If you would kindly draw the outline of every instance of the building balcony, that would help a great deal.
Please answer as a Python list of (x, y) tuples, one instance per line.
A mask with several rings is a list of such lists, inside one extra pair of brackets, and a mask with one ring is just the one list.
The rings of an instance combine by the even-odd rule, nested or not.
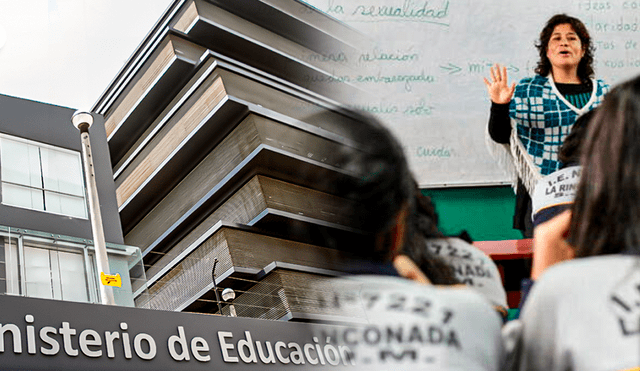
[[(11, 295), (90, 303), (100, 303), (99, 284), (93, 241), (85, 239), (10, 227), (0, 226), (0, 295)], [(134, 307), (134, 293), (146, 291), (146, 281), (140, 249), (136, 247), (107, 243), (110, 273), (120, 275), (122, 283), (121, 287), (113, 287), (116, 305)]]

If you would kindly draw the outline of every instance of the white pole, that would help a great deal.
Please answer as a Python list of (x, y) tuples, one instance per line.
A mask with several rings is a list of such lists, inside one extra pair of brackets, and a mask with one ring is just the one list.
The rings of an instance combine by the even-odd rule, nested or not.
[(90, 113), (78, 111), (72, 116), (72, 122), (81, 134), (83, 164), (89, 204), (89, 211), (98, 271), (98, 277), (101, 300), (101, 304), (115, 305), (114, 297), (112, 287), (103, 284), (99, 273), (110, 274), (109, 265), (100, 207), (93, 163), (90, 140), (88, 131), (93, 122), (93, 119)]

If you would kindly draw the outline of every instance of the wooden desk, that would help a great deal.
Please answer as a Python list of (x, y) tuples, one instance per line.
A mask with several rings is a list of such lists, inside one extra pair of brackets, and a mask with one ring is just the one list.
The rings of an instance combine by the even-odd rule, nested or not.
[(530, 266), (533, 253), (533, 243), (532, 239), (522, 239), (520, 240), (486, 241), (477, 241), (473, 244), (484, 252), (489, 255), (496, 264), (501, 275), (503, 284), (507, 294), (507, 301), (510, 308), (518, 308), (520, 297), (520, 284), (523, 278), (530, 278)]
[(473, 244), (488, 255), (494, 260), (502, 260), (523, 259), (532, 258), (533, 250), (533, 244), (532, 239), (523, 239), (519, 240), (488, 241), (475, 241)]

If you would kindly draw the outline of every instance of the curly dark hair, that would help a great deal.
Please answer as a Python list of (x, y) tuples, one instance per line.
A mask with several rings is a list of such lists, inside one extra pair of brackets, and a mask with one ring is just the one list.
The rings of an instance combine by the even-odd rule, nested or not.
[(563, 14), (557, 14), (550, 18), (540, 34), (540, 38), (536, 46), (539, 52), (539, 60), (535, 72), (542, 76), (547, 76), (551, 71), (551, 63), (547, 55), (549, 41), (556, 26), (563, 24), (570, 24), (580, 39), (584, 51), (584, 55), (579, 63), (577, 72), (578, 76), (584, 83), (594, 76), (593, 63), (593, 56), (595, 49), (592, 44), (590, 35), (584, 24), (579, 19)]

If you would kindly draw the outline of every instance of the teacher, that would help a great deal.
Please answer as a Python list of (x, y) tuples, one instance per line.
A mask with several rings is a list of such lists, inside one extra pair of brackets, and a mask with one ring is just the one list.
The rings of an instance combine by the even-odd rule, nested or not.
[(522, 79), (518, 84), (509, 84), (506, 68), (497, 64), (491, 68), (491, 80), (484, 78), (488, 93), (492, 102), (488, 130), (493, 142), (508, 144), (518, 176), (518, 184), (516, 190), (516, 208), (514, 218), (514, 228), (521, 230), (525, 237), (532, 237), (530, 193), (540, 178), (559, 169), (558, 150), (571, 129), (577, 117), (600, 104), (609, 87), (601, 80), (593, 79), (593, 48), (590, 36), (585, 26), (579, 19), (563, 14), (558, 14), (550, 18), (541, 32), (537, 47), (540, 59), (535, 70), (535, 76)]

